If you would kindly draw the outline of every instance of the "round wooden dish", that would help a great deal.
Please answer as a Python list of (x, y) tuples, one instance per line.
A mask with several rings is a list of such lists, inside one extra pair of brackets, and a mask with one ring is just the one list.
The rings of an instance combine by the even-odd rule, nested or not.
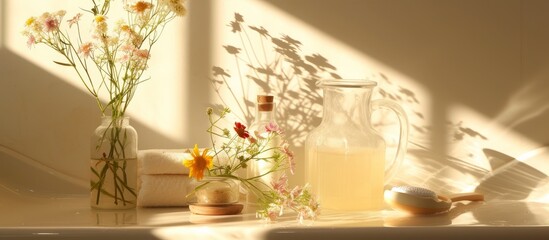
[(241, 213), (243, 209), (243, 204), (238, 204), (216, 205), (206, 205), (190, 204), (189, 207), (190, 211), (195, 214), (202, 215), (232, 215)]

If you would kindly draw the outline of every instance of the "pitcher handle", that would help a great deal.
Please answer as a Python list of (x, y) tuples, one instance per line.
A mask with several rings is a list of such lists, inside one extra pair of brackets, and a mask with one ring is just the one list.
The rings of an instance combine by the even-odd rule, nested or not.
[(393, 163), (390, 167), (385, 170), (385, 185), (393, 178), (403, 161), (406, 152), (408, 140), (409, 122), (406, 114), (402, 107), (395, 102), (388, 100), (382, 99), (372, 101), (371, 105), (372, 111), (384, 108), (391, 110), (396, 113), (399, 120), (400, 126), (400, 135), (399, 142), (396, 154)]

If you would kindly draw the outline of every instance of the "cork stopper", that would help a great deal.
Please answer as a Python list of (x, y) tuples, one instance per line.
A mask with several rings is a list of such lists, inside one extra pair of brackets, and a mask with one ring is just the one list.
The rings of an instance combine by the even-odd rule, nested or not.
[(274, 105), (274, 96), (268, 95), (258, 95), (257, 98), (258, 106), (258, 110), (261, 111), (273, 111)]

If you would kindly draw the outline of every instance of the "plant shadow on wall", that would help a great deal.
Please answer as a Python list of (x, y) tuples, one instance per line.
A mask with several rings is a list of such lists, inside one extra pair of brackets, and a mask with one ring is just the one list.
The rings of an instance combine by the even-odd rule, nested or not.
[[(227, 26), (234, 36), (236, 43), (221, 46), (223, 50), (235, 64), (228, 67), (213, 66), (212, 70), (213, 76), (211, 80), (213, 88), (223, 106), (231, 106), (233, 112), (244, 122), (250, 124), (254, 118), (256, 105), (254, 92), (249, 89), (257, 89), (259, 93), (273, 94), (277, 98), (276, 116), (278, 124), (284, 129), (287, 139), (292, 146), (301, 147), (308, 133), (320, 123), (322, 115), (322, 99), (321, 90), (316, 84), (323, 79), (341, 79), (336, 67), (325, 57), (319, 53), (308, 54), (303, 51), (304, 46), (301, 41), (285, 34), (274, 35), (263, 26), (248, 25), (241, 14), (235, 12), (234, 17)], [(377, 81), (380, 87), (378, 93), (383, 97), (411, 106), (410, 109), (416, 109), (420, 103), (413, 91), (393, 82), (381, 72), (367, 77), (371, 80)], [(377, 129), (386, 125), (393, 125), (391, 121), (384, 119), (389, 115), (384, 113), (374, 125)], [(414, 131), (428, 132), (427, 128), (420, 125), (414, 125)], [(418, 111), (413, 110), (415, 118), (424, 119), (423, 114)]]
[[(256, 102), (253, 88), (257, 88), (260, 93), (274, 94), (278, 102), (276, 114), (277, 122), (285, 131), (288, 140), (292, 146), (301, 147), (309, 131), (319, 125), (322, 115), (322, 94), (316, 82), (326, 78), (341, 79), (336, 67), (326, 58), (319, 53), (307, 54), (302, 51), (303, 43), (297, 39), (284, 34), (275, 36), (264, 27), (247, 24), (241, 14), (235, 12), (234, 17), (227, 26), (235, 37), (237, 43), (222, 46), (223, 51), (234, 60), (234, 65), (226, 67), (216, 66), (212, 68), (213, 75), (211, 82), (220, 102), (225, 106), (231, 106), (233, 112), (244, 122), (249, 124), (254, 120)], [(495, 181), (492, 171), (497, 168), (486, 169), (483, 164), (494, 162), (493, 157), (485, 153), (498, 151), (482, 148), (490, 139), (475, 127), (469, 126), (466, 120), (453, 120), (446, 123), (450, 151), (444, 156), (435, 154), (429, 147), (433, 131), (421, 109), (423, 103), (413, 90), (405, 87), (380, 72), (368, 77), (379, 84), (374, 98), (379, 97), (390, 99), (402, 105), (407, 110), (411, 125), (407, 159), (408, 165), (402, 168), (394, 181), (395, 184), (420, 185), (437, 191), (450, 192), (470, 190), (472, 184), (478, 185), (477, 190), (487, 193), (488, 198), (505, 198), (520, 199), (518, 195), (512, 196), (504, 192), (521, 192), (519, 196), (525, 196), (547, 177), (536, 169), (515, 159), (508, 160), (504, 171), (499, 171), (498, 176), (506, 178), (520, 173), (523, 180), (529, 178), (520, 186), (514, 185), (496, 194), (487, 190)], [(398, 131), (394, 116), (388, 112), (382, 112), (372, 119), (373, 127), (382, 132), (386, 140), (389, 151), (397, 147)]]
[[(236, 35), (239, 41), (235, 44), (222, 46), (223, 50), (234, 59), (234, 66), (226, 68), (219, 66), (212, 66), (213, 77), (211, 81), (214, 89), (221, 103), (226, 106), (237, 106), (233, 110), (245, 123), (251, 123), (254, 119), (256, 105), (254, 92), (250, 88), (256, 88), (258, 93), (275, 95), (277, 99), (277, 118), (288, 139), (293, 146), (301, 146), (308, 132), (320, 124), (322, 113), (322, 101), (321, 89), (317, 86), (318, 82), (324, 79), (342, 79), (335, 66), (331, 64), (329, 60), (319, 53), (307, 54), (302, 51), (303, 42), (287, 35), (273, 36), (265, 27), (248, 25), (241, 14), (235, 13), (234, 18), (228, 25), (232, 33)], [(369, 76), (369, 80), (377, 81), (380, 87), (378, 93), (382, 97), (391, 99), (400, 103), (404, 103), (412, 108), (416, 108), (420, 103), (412, 90), (403, 87), (391, 81), (382, 73)], [(390, 120), (386, 120), (387, 114), (383, 114), (373, 125), (377, 128), (392, 124)], [(427, 132), (428, 128), (413, 124), (415, 131)], [(423, 114), (418, 111), (412, 110), (416, 118), (424, 119)]]
[[(328, 60), (319, 54), (304, 55), (301, 50), (301, 42), (287, 35), (282, 35), (278, 37), (271, 35), (267, 29), (262, 26), (251, 26), (246, 24), (242, 15), (235, 13), (234, 18), (229, 25), (232, 33), (236, 35), (240, 41), (237, 45), (223, 45), (225, 52), (234, 58), (236, 72), (214, 65), (212, 83), (214, 89), (223, 105), (236, 107), (233, 111), (245, 122), (249, 124), (254, 120), (256, 102), (254, 92), (249, 89), (254, 86), (258, 91), (255, 93), (271, 94), (275, 96), (277, 104), (276, 118), (284, 120), (278, 122), (284, 130), (288, 140), (295, 146), (300, 146), (303, 142), (307, 132), (320, 122), (322, 106), (322, 99), (316, 83), (323, 78), (331, 78), (338, 79), (342, 78), (336, 73), (336, 67), (330, 64)], [(236, 78), (240, 81), (232, 81)], [(226, 95), (230, 97), (222, 97)]]

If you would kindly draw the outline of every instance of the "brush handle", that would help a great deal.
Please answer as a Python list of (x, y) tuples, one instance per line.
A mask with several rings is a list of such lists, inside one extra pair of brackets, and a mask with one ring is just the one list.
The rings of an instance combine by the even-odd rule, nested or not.
[(473, 193), (463, 193), (453, 194), (448, 197), (452, 202), (461, 201), (484, 201), (484, 195), (480, 193), (476, 193), (472, 192)]

